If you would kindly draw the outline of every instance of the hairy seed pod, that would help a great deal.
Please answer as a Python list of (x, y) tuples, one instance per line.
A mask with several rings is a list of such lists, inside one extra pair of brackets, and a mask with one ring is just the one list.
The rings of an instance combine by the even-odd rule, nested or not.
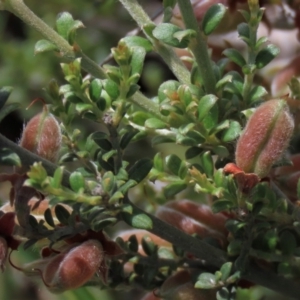
[(102, 244), (95, 240), (88, 240), (80, 245), (59, 254), (52, 258), (45, 267), (43, 271), (43, 279), (48, 288), (53, 292), (58, 293), (71, 289), (75, 289), (83, 285), (90, 280), (99, 269), (104, 259), (104, 254)]
[(52, 114), (50, 114), (45, 108), (44, 111), (32, 118), (24, 128), (20, 142), (20, 146), (52, 162), (56, 162), (58, 152), (59, 152), (61, 144), (61, 131), (58, 123)]
[(237, 143), (235, 156), (237, 166), (247, 173), (254, 173), (261, 178), (267, 176), (272, 166), (282, 155), (285, 150), (292, 135), (294, 127), (294, 122), (292, 117), (289, 112), (288, 106), (284, 100), (269, 100), (257, 108), (257, 109), (250, 118), (244, 130)]

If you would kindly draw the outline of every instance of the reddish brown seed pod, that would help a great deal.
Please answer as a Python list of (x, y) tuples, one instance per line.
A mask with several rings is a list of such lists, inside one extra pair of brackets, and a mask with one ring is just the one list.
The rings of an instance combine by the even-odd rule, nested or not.
[(102, 244), (95, 240), (88, 240), (80, 245), (70, 249), (55, 256), (50, 260), (43, 270), (42, 275), (44, 282), (51, 291), (55, 293), (59, 293), (71, 289), (75, 289), (83, 285), (90, 280), (99, 269), (104, 260), (104, 254)]
[(61, 132), (60, 127), (58, 123), (52, 114), (51, 115), (45, 107), (43, 112), (38, 114), (30, 120), (24, 128), (20, 142), (20, 146), (52, 162), (56, 162), (58, 152), (59, 152), (61, 145)]
[(237, 143), (235, 156), (237, 166), (242, 169), (246, 173), (255, 173), (260, 178), (266, 177), (274, 163), (279, 160), (285, 150), (292, 135), (294, 127), (294, 122), (292, 117), (289, 112), (288, 106), (284, 100), (269, 100), (257, 108), (257, 109), (250, 118), (244, 130)]
[(214, 214), (210, 206), (201, 203), (197, 203), (193, 201), (185, 199), (182, 199), (177, 201), (171, 201), (166, 204), (166, 206), (184, 214), (189, 217), (190, 217), (206, 226), (223, 234), (226, 236), (228, 233), (227, 229), (225, 228), (225, 224), (228, 218), (221, 213)]
[(219, 242), (222, 247), (227, 244), (227, 239), (223, 232), (220, 232), (197, 220), (187, 215), (172, 208), (164, 206), (160, 206), (156, 212), (156, 216), (167, 223), (184, 232), (191, 235), (196, 234), (202, 238), (214, 238)]

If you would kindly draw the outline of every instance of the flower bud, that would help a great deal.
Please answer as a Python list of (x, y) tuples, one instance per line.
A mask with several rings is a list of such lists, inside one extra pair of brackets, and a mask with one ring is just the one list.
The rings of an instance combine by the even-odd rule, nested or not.
[(281, 156), (288, 145), (288, 143), (292, 135), (294, 127), (294, 122), (292, 117), (289, 112), (287, 104), (284, 100), (269, 100), (257, 108), (257, 109), (250, 118), (243, 132), (238, 141), (235, 154), (237, 166), (246, 173), (255, 173), (260, 178), (267, 176), (272, 166)]
[(61, 144), (61, 133), (59, 125), (54, 116), (44, 109), (44, 111), (32, 118), (24, 128), (20, 142), (20, 146), (52, 162), (56, 162), (58, 152), (59, 152)]
[(88, 240), (80, 245), (70, 249), (55, 256), (48, 262), (43, 271), (43, 279), (48, 288), (53, 292), (59, 293), (71, 289), (75, 289), (83, 285), (91, 279), (96, 272), (100, 271), (100, 267), (104, 261), (104, 254), (102, 245), (97, 240)]

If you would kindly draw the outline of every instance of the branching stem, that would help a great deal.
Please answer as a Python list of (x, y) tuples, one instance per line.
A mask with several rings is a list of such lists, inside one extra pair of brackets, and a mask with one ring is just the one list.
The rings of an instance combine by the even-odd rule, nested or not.
[(184, 84), (190, 84), (190, 73), (171, 47), (165, 45), (159, 41), (148, 35), (144, 28), (147, 26), (155, 26), (155, 25), (147, 14), (144, 10), (136, 0), (120, 0), (120, 1), (130, 14), (131, 16), (142, 30), (147, 37), (153, 44), (154, 48), (157, 52), (162, 58), (180, 82)]
[(189, 46), (193, 53), (195, 58), (198, 65), (199, 71), (203, 80), (203, 84), (205, 89), (207, 93), (211, 94), (215, 94), (215, 87), (216, 81), (213, 70), (210, 58), (208, 52), (207, 44), (204, 35), (200, 32), (199, 25), (194, 14), (192, 5), (190, 1), (182, 0), (177, 0), (186, 28), (194, 30), (196, 32), (196, 36), (191, 41)]

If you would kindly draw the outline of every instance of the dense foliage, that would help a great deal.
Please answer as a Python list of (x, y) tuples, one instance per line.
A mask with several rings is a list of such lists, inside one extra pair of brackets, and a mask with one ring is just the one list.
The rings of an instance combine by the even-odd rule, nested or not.
[[(41, 68), (59, 78), (50, 80), (43, 94), (30, 101), (29, 111), (39, 104), (43, 107), (25, 126), (17, 144), (0, 134), (0, 181), (11, 184), (0, 212), (0, 268), (7, 273), (12, 268), (33, 280), (28, 286), (42, 285), (51, 292), (80, 298), (97, 299), (101, 289), (122, 292), (103, 296), (123, 299), (123, 293), (137, 290), (132, 299), (288, 299), (297, 299), (299, 293), (300, 222), (299, 218), (300, 176), (299, 156), (297, 152), (300, 88), (296, 55), (288, 59), (280, 51), (284, 44), (272, 37), (272, 32), (284, 36), (293, 30), (295, 54), (298, 48), (299, 9), (296, 3), (260, 3), (256, 0), (242, 1), (207, 1), (163, 0), (160, 13), (151, 19), (137, 0), (120, 0), (123, 10), (119, 6), (116, 15), (124, 16), (125, 8), (139, 27), (117, 41), (104, 60), (102, 43), (91, 44), (91, 39), (77, 33), (90, 30), (68, 10), (58, 14), (53, 29), (39, 18), (20, 0), (0, 0), (1, 15), (9, 12), (43, 35), (42, 39), (37, 39), (33, 50)], [(14, 111), (29, 104), (12, 101), (14, 88), (4, 85), (0, 90), (0, 122), (9, 119)], [(109, 14), (118, 4), (108, 1), (102, 8)], [(86, 2), (81, 13), (93, 14), (92, 4)], [(22, 251), (27, 263), (15, 259), (17, 250)], [(26, 81), (27, 87), (22, 87), (23, 92), (30, 93), (30, 82)], [(281, 54), (285, 60), (284, 66), (279, 60)], [(2, 48), (9, 51), (9, 41)], [(94, 286), (93, 290), (77, 288)], [(13, 78), (18, 86), (20, 78)], [(99, 56), (105, 63), (98, 64)], [(8, 67), (0, 74), (10, 71)], [(14, 53), (23, 51), (16, 48)]]

